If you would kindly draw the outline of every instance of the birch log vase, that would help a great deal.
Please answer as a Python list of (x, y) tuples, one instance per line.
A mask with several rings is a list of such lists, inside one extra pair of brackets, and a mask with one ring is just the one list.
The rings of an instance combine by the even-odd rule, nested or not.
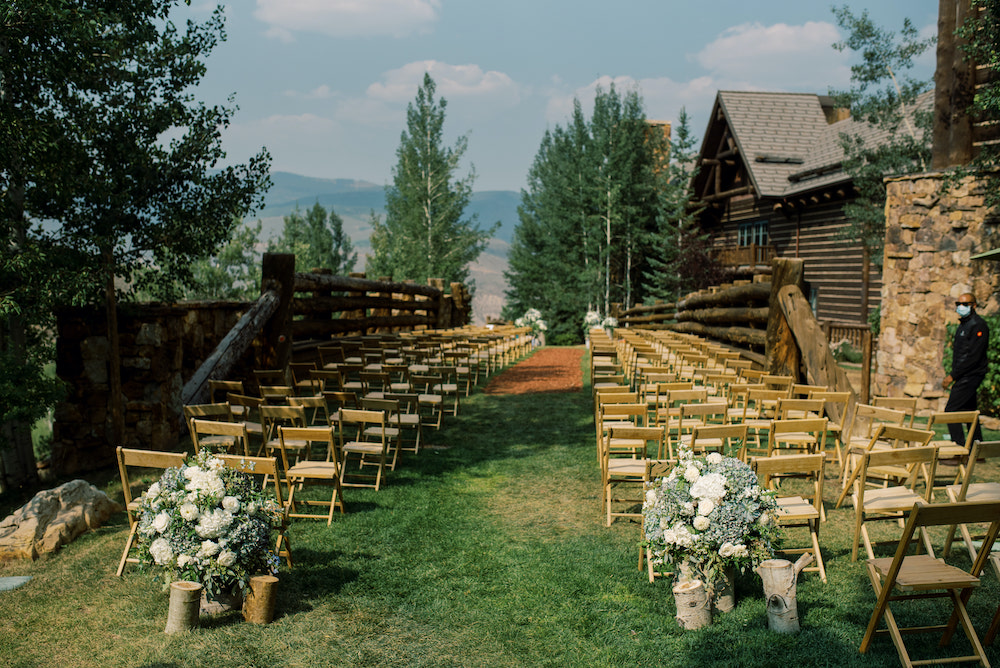
[(183, 581), (171, 582), (170, 589), (168, 616), (165, 631), (166, 635), (184, 632), (195, 628), (198, 624), (200, 616), (201, 593), (203, 587), (199, 582)]
[(691, 580), (685, 579), (674, 585), (673, 590), (677, 612), (676, 621), (684, 630), (694, 630), (710, 625), (712, 620), (711, 604), (705, 587), (702, 581), (695, 579)]
[(724, 569), (721, 578), (714, 583), (712, 599), (712, 606), (714, 612), (727, 613), (734, 609), (736, 604), (735, 589), (735, 569), (730, 566)]
[(253, 576), (250, 580), (250, 591), (243, 602), (243, 615), (246, 622), (258, 624), (268, 624), (273, 620), (276, 600), (278, 578), (270, 575)]
[(813, 560), (813, 556), (806, 552), (794, 563), (781, 559), (772, 559), (761, 562), (756, 571), (762, 579), (767, 612), (769, 630), (780, 633), (796, 633), (800, 630), (797, 608), (797, 579), (799, 572)]

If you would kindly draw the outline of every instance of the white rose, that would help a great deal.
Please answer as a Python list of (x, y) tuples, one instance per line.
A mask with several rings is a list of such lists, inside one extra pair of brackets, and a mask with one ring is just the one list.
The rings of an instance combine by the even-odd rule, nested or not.
[(178, 567), (182, 568), (194, 561), (193, 557), (186, 554), (180, 554), (177, 559), (177, 563)]
[(706, 460), (709, 464), (716, 465), (721, 463), (724, 457), (719, 453), (713, 452), (707, 455)]
[(693, 524), (694, 528), (699, 531), (705, 531), (710, 526), (710, 522), (708, 518), (702, 515), (699, 515), (694, 519)]
[(198, 518), (200, 513), (196, 505), (192, 503), (186, 503), (180, 506), (179, 511), (180, 514), (183, 519), (188, 521), (192, 521)]
[(146, 494), (150, 500), (156, 499), (159, 495), (161, 490), (159, 483), (155, 481), (148, 489)]
[(230, 567), (234, 565), (236, 561), (236, 555), (233, 551), (225, 550), (219, 553), (217, 560), (219, 564), (224, 567)]
[(223, 498), (222, 505), (224, 509), (232, 513), (234, 513), (238, 511), (240, 507), (240, 502), (238, 498), (234, 496), (227, 496)]
[(710, 499), (702, 499), (698, 505), (698, 516), (706, 516), (710, 514), (715, 508), (715, 503)]
[(152, 522), (153, 529), (158, 533), (162, 533), (169, 526), (169, 515), (165, 512), (159, 512)]
[(690, 483), (693, 483), (699, 479), (700, 473), (699, 469), (693, 465), (688, 465), (685, 470), (684, 475), (685, 479)]

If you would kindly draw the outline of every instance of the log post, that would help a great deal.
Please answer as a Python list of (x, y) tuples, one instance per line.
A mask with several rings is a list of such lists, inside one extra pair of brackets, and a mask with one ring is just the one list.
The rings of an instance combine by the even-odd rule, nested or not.
[(170, 590), (168, 616), (165, 630), (165, 634), (172, 634), (179, 633), (193, 629), (198, 625), (200, 617), (200, 610), (201, 594), (203, 587), (200, 583), (188, 581), (177, 581), (170, 584)]
[(673, 586), (673, 591), (676, 607), (676, 620), (679, 626), (686, 630), (699, 629), (712, 623), (711, 607), (706, 588), (701, 580), (682, 580)]
[(873, 352), (873, 338), (870, 330), (865, 330), (862, 335), (862, 357), (861, 376), (860, 399), (863, 404), (868, 404), (870, 399), (871, 385), (871, 368)]
[(250, 593), (244, 600), (242, 611), (245, 621), (257, 624), (268, 624), (273, 620), (277, 593), (278, 578), (270, 575), (251, 576), (250, 583)]
[(782, 559), (774, 559), (762, 561), (756, 570), (762, 580), (767, 612), (769, 629), (779, 633), (795, 633), (800, 630), (797, 609), (797, 575), (814, 559), (811, 553), (803, 553), (795, 563)]
[(262, 261), (262, 281), (261, 287), (262, 295), (272, 290), (278, 293), (280, 302), (272, 317), (264, 327), (260, 365), (260, 369), (284, 369), (289, 362), (292, 346), (291, 324), (292, 320), (292, 303), (295, 287), (295, 254), (264, 253)]
[(779, 305), (778, 296), (782, 288), (791, 285), (797, 286), (801, 290), (803, 286), (804, 260), (795, 258), (773, 258), (772, 264), (771, 289), (769, 303), (770, 314), (767, 327), (765, 351), (767, 361), (765, 369), (768, 373), (778, 375), (789, 375), (798, 380), (801, 356), (788, 323)]

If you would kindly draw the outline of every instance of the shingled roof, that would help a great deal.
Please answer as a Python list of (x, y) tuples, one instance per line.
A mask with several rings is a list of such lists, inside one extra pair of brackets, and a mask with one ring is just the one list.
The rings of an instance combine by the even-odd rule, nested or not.
[[(720, 136), (715, 124), (726, 123), (758, 197), (781, 198), (848, 181), (851, 177), (842, 170), (843, 151), (839, 143), (840, 133), (862, 134), (867, 143), (877, 143), (887, 138), (888, 133), (850, 118), (829, 124), (820, 95), (808, 93), (790, 93), (719, 91), (700, 153), (701, 157), (711, 158), (711, 142)], [(929, 109), (934, 95), (931, 90), (918, 98), (917, 107)]]

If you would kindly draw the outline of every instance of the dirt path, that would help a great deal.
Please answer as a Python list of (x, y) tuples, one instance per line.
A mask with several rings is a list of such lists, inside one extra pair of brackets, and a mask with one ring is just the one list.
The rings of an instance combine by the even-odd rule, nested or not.
[(484, 393), (497, 395), (504, 394), (519, 394), (581, 391), (583, 384), (581, 360), (585, 352), (583, 348), (575, 348), (543, 347), (535, 352), (528, 358), (505, 370), (490, 380), (484, 389)]

